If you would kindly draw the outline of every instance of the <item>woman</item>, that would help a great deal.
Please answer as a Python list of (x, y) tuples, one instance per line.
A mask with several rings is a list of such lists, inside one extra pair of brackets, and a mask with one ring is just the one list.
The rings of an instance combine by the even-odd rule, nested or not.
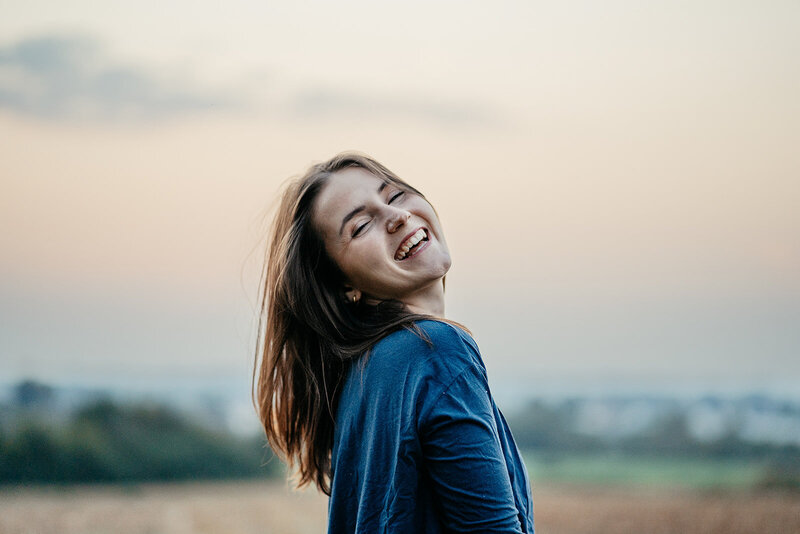
[(491, 397), (481, 356), (474, 341), (462, 327), (444, 319), (444, 278), (452, 262), (437, 214), (422, 194), (375, 160), (357, 153), (344, 153), (313, 167), (302, 177), (288, 184), (276, 214), (261, 289), (261, 313), (254, 380), (256, 402), (270, 445), (297, 469), (299, 486), (313, 482), (329, 496), (329, 533), (533, 532), (533, 511), (527, 474), (506, 423)]

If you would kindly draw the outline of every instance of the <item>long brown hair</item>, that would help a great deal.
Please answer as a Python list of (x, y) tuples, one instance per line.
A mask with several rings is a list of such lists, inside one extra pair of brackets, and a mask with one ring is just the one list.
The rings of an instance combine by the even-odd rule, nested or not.
[(357, 166), (394, 185), (422, 196), (419, 192), (372, 158), (363, 154), (346, 152), (313, 166), (301, 177), (290, 182), (286, 187), (275, 215), (259, 290), (260, 309), (253, 379), (254, 401), (271, 447), (297, 470), (297, 486), (303, 486), (313, 481), (325, 494), (330, 494), (331, 453), (338, 396), (349, 366), (387, 334), (401, 328), (407, 328), (425, 337), (413, 322), (430, 317), (412, 313), (398, 300), (386, 300), (373, 305), (362, 299), (356, 303), (348, 302), (344, 293), (345, 278), (338, 267), (326, 252), (323, 241), (311, 221), (315, 197), (338, 170)]

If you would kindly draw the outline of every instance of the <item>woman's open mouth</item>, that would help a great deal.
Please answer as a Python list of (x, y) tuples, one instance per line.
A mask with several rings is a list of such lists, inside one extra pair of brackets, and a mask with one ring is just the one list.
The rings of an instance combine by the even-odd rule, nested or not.
[(421, 228), (406, 238), (395, 253), (395, 260), (401, 261), (412, 256), (422, 248), (424, 243), (429, 241), (427, 229)]

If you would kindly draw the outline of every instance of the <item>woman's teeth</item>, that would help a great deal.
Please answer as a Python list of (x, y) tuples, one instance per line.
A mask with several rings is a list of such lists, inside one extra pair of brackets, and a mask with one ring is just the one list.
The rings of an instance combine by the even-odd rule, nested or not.
[(427, 238), (427, 234), (424, 229), (420, 229), (403, 243), (399, 249), (395, 257), (396, 260), (401, 260), (405, 258), (410, 250), (419, 243)]

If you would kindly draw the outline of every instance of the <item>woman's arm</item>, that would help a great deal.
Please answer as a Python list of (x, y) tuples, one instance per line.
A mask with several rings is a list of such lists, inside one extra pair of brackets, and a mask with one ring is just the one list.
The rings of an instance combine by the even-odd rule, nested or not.
[(458, 375), (421, 416), (420, 435), (424, 460), (442, 523), (448, 530), (456, 532), (508, 533), (522, 533), (510, 478), (498, 432), (498, 425), (485, 376), (481, 369), (474, 365), (466, 368)]

